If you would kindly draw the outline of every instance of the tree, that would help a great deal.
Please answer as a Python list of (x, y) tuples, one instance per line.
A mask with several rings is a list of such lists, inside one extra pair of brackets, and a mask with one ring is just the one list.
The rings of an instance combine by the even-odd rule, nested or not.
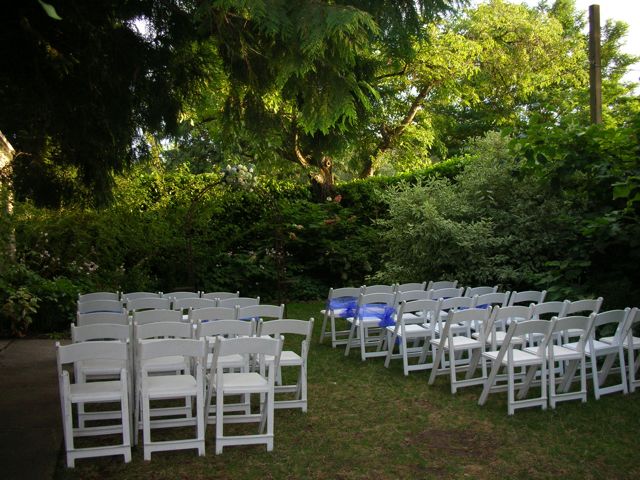
[(234, 144), (236, 151), (253, 159), (257, 156), (283, 159), (302, 167), (311, 180), (317, 198), (324, 198), (332, 192), (334, 160), (356, 140), (362, 129), (368, 129), (368, 116), (381, 94), (376, 87), (379, 76), (388, 74), (416, 55), (414, 39), (428, 34), (422, 27), (423, 23), (452, 8), (454, 2), (445, 0), (361, 1), (332, 2), (264, 0), (253, 2), (226, 2), (226, 8), (212, 7), (203, 15), (217, 44), (230, 84), (223, 116), (204, 117), (214, 132)]
[[(3, 107), (0, 111), (0, 128), (5, 132), (17, 151), (14, 168), (17, 198), (31, 198), (40, 204), (57, 206), (65, 199), (79, 195), (91, 200), (108, 198), (113, 173), (120, 170), (135, 157), (135, 140), (142, 131), (171, 131), (175, 128), (182, 103), (190, 96), (190, 88), (206, 75), (208, 57), (202, 54), (192, 16), (196, 2), (135, 0), (102, 0), (87, 2), (60, 0), (53, 1), (59, 20), (49, 16), (36, 0), (10, 2), (4, 6), (0, 39), (5, 48), (3, 63), (12, 67), (0, 70), (0, 95), (3, 99)], [(137, 21), (147, 25), (148, 33), (137, 31)]]

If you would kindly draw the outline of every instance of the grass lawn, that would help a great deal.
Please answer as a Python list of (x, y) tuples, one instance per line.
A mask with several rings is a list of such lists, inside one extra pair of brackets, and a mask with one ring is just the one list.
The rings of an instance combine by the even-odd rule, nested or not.
[(326, 343), (318, 344), (322, 303), (289, 304), (286, 311), (289, 318), (316, 318), (314, 339), (309, 358), (309, 410), (306, 414), (298, 410), (277, 410), (275, 421), (275, 446), (273, 452), (266, 452), (265, 446), (226, 447), (222, 455), (214, 455), (214, 425), (207, 427), (207, 454), (199, 458), (195, 450), (153, 453), (151, 462), (143, 462), (141, 446), (134, 449), (132, 463), (124, 464), (121, 456), (78, 460), (74, 470), (66, 469), (62, 451), (55, 479), (303, 479), (526, 478), (640, 478), (640, 393), (606, 395), (596, 402), (591, 393), (586, 404), (573, 401), (561, 403), (556, 410), (523, 409), (510, 418), (507, 414), (506, 393), (492, 393), (484, 407), (476, 405), (482, 387), (465, 388), (451, 396), (447, 376), (438, 377), (435, 385), (427, 386), (427, 372), (414, 372), (408, 377), (403, 376), (401, 360), (395, 360), (389, 369), (384, 368), (384, 359), (371, 359), (363, 363), (355, 349), (347, 359), (342, 348), (333, 349)]

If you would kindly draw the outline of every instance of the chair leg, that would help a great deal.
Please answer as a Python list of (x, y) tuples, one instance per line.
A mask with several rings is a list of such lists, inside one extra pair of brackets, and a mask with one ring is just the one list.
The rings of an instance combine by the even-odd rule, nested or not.
[(274, 433), (274, 392), (272, 389), (267, 395), (267, 401), (265, 407), (267, 411), (267, 436), (268, 434), (267, 443), (267, 451), (272, 451), (274, 446), (273, 431)]
[(442, 361), (443, 353), (443, 348), (436, 347), (432, 370), (429, 377), (428, 384), (431, 385), (435, 382), (435, 379), (437, 375), (437, 372), (440, 367)]
[(403, 372), (405, 376), (408, 376), (409, 372), (408, 354), (407, 349), (408, 348), (407, 343), (406, 337), (403, 336), (401, 339), (401, 342), (399, 347), (401, 350), (403, 365)]
[(328, 317), (328, 313), (326, 310), (323, 319), (323, 321), (320, 332), (319, 343), (322, 344), (325, 336), (327, 321)]
[(496, 377), (501, 367), (500, 362), (494, 361), (488, 377), (485, 381), (481, 395), (477, 404), (481, 406), (485, 404), (491, 389), (493, 386)]
[(301, 367), (299, 380), (298, 384), (299, 386), (300, 392), (299, 396), (302, 401), (302, 411), (307, 413), (307, 375), (306, 362)]
[(73, 454), (74, 446), (73, 426), (72, 407), (71, 403), (66, 397), (63, 401), (63, 423), (65, 443), (67, 464), (67, 468), (75, 468), (75, 458)]
[(351, 324), (348, 338), (345, 350), (345, 356), (349, 356), (351, 346), (355, 335), (354, 336), (356, 329), (356, 319), (354, 318)]
[(514, 369), (513, 365), (510, 361), (507, 366), (508, 374), (508, 415), (513, 415), (515, 412), (515, 386)]
[(384, 364), (385, 368), (389, 368), (391, 358), (394, 350), (395, 350), (395, 344), (397, 336), (396, 332), (386, 331), (388, 346)]
[(206, 421), (204, 415), (205, 411), (203, 403), (204, 401), (204, 392), (202, 388), (198, 388), (196, 396), (196, 407), (197, 427), (198, 451), (199, 456), (205, 456), (205, 437)]
[(636, 361), (633, 347), (632, 346), (632, 341), (630, 341), (627, 349), (628, 359), (628, 372), (629, 392), (633, 393), (636, 389)]
[[(128, 394), (123, 395), (121, 399), (121, 410), (122, 432), (123, 446), (131, 446), (130, 418), (129, 405), (129, 398)], [(124, 454), (124, 459), (125, 463), (129, 463), (131, 460), (131, 449), (129, 448)]]
[(215, 423), (216, 431), (216, 439), (215, 454), (221, 454), (223, 450), (223, 427), (224, 421), (223, 417), (224, 403), (224, 398), (223, 393), (220, 389), (216, 389), (216, 403), (215, 407), (216, 411), (216, 425)]
[(548, 377), (549, 379), (549, 402), (552, 409), (556, 409), (556, 384), (555, 365), (555, 361), (552, 356), (549, 361), (549, 365), (550, 365)]
[(368, 336), (367, 326), (361, 325), (360, 328), (360, 346), (361, 360), (364, 361), (366, 360), (366, 340)]
[(590, 357), (591, 363), (591, 369), (592, 377), (594, 392), (594, 396), (597, 401), (600, 397), (600, 391), (599, 374), (597, 366), (597, 358), (594, 352)]
[(142, 397), (142, 406), (143, 428), (143, 432), (144, 460), (151, 461), (151, 453), (148, 447), (151, 442), (150, 413), (150, 400), (148, 395), (143, 392)]
[(457, 380), (456, 375), (456, 364), (455, 359), (456, 351), (450, 347), (448, 350), (449, 357), (449, 361), (450, 381), (451, 393), (454, 394), (457, 392), (456, 381)]

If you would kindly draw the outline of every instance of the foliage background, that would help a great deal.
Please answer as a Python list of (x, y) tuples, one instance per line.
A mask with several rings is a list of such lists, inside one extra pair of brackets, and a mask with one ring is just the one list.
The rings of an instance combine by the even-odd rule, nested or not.
[(196, 290), (240, 290), (243, 295), (260, 295), (265, 303), (323, 299), (330, 287), (370, 283), (455, 278), (465, 285), (498, 284), (504, 289), (546, 288), (553, 299), (604, 296), (606, 309), (637, 304), (640, 297), (638, 271), (638, 211), (640, 187), (638, 180), (638, 115), (625, 124), (583, 127), (532, 125), (526, 134), (514, 140), (495, 132), (469, 142), (462, 156), (416, 173), (354, 181), (339, 185), (337, 195), (320, 203), (311, 201), (308, 187), (261, 178), (253, 188), (237, 189), (222, 181), (221, 173), (191, 174), (185, 166), (168, 171), (156, 166), (139, 166), (117, 180), (114, 204), (102, 209), (70, 208), (56, 211), (19, 202), (11, 219), (1, 227), (15, 231), (17, 250), (14, 260), (5, 255), (0, 273), (1, 330), (15, 335), (30, 331), (60, 331), (73, 320), (76, 293), (96, 290), (149, 291)]

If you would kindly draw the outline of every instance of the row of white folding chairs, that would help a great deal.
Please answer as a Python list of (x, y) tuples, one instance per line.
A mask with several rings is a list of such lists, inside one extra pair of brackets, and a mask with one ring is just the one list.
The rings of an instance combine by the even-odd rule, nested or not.
[[(359, 347), (362, 360), (372, 357), (387, 357), (385, 364), (389, 363), (395, 344), (399, 341), (400, 354), (405, 362), (405, 372), (408, 372), (407, 358), (408, 350), (406, 343), (407, 336), (415, 343), (421, 339), (426, 341), (437, 336), (442, 330), (442, 317), (451, 309), (473, 308), (477, 306), (488, 307), (496, 304), (505, 305), (510, 293), (488, 293), (471, 297), (456, 296), (434, 300), (425, 295), (417, 295), (417, 290), (392, 294), (360, 294), (356, 306), (350, 314), (345, 313), (347, 322), (350, 326), (345, 352), (348, 357), (351, 347)], [(403, 313), (399, 313), (399, 304), (407, 305), (407, 301), (412, 306), (417, 305), (410, 302), (423, 302), (418, 304), (425, 310), (416, 309)], [(375, 311), (380, 305), (384, 305), (385, 316), (384, 321)], [(461, 295), (461, 289), (450, 293)], [(413, 327), (406, 328), (406, 322), (412, 323)], [(419, 369), (429, 368), (429, 364), (424, 364)], [(417, 354), (414, 348), (412, 353)]]
[[(401, 301), (410, 301), (423, 299), (459, 297), (464, 295), (463, 287), (447, 287), (435, 290), (409, 290), (405, 291), (366, 293), (365, 287), (359, 288), (344, 288), (330, 290), (329, 297), (325, 308), (322, 312), (324, 317), (321, 329), (320, 343), (328, 334), (331, 338), (332, 348), (341, 345), (347, 345), (347, 356), (354, 339), (354, 332), (360, 339), (361, 343), (359, 321), (353, 322), (352, 318), (356, 315), (357, 306), (362, 303), (383, 302), (396, 309)], [(510, 296), (509, 292), (501, 293), (495, 292), (498, 287), (486, 287), (491, 291), (481, 295), (474, 293), (470, 298), (483, 297), (486, 304), (499, 303), (503, 305), (507, 303)], [(337, 329), (336, 318), (343, 318), (347, 320), (348, 329)], [(366, 327), (366, 334), (376, 325), (373, 319)], [(363, 360), (368, 356), (361, 344), (361, 353)], [(368, 295), (382, 294), (378, 299), (374, 300)], [(382, 356), (379, 351), (371, 356)]]
[(135, 321), (140, 324), (164, 321), (181, 321), (191, 323), (199, 321), (226, 319), (239, 319), (266, 318), (275, 319), (284, 318), (285, 304), (276, 305), (262, 304), (242, 306), (214, 306), (199, 308), (189, 308), (186, 312), (181, 309), (154, 309), (135, 311), (130, 315), (124, 308), (117, 312), (101, 312), (78, 313), (76, 317), (76, 325), (84, 325), (101, 323), (129, 324)]
[[(514, 306), (514, 295), (496, 293), (479, 295), (473, 300), (463, 297), (453, 297), (420, 302), (410, 299), (403, 308), (404, 313), (398, 315), (395, 324), (387, 328), (388, 348), (385, 366), (389, 366), (391, 358), (402, 358), (404, 372), (406, 376), (410, 371), (431, 369), (433, 363), (425, 363), (426, 357), (426, 350), (419, 345), (420, 340), (428, 345), (429, 341), (439, 336), (439, 332), (442, 331), (441, 320), (451, 309), (464, 309), (479, 306), (485, 307), (493, 306), (505, 307)], [(598, 313), (602, 304), (602, 297), (595, 299), (586, 299), (575, 301), (529, 303), (534, 309), (533, 318), (544, 318), (549, 319), (553, 316), (563, 317), (568, 315)], [(500, 343), (506, 334), (506, 326), (511, 317), (506, 317), (498, 320), (493, 326), (496, 332), (487, 337), (493, 348)], [(409, 356), (420, 358), (418, 363), (409, 364)], [(569, 341), (572, 332), (568, 332), (565, 336), (565, 341)], [(408, 346), (408, 340), (418, 345), (412, 348)], [(397, 343), (399, 354), (394, 354), (394, 347)], [(430, 322), (430, 318), (437, 318), (438, 322)], [(454, 328), (454, 334), (464, 329)], [(527, 298), (531, 298), (533, 292), (528, 292)], [(472, 333), (478, 339), (479, 332)]]
[[(546, 409), (548, 403), (553, 409), (558, 402), (576, 399), (587, 402), (587, 378), (591, 377), (595, 400), (608, 393), (635, 391), (636, 385), (637, 361), (635, 353), (640, 349), (640, 338), (633, 336), (633, 329), (640, 319), (637, 308), (628, 308), (584, 315), (573, 315), (562, 317), (554, 317), (549, 321), (532, 319), (511, 324), (500, 350), (485, 351), (482, 355), (493, 364), (487, 377), (478, 404), (484, 404), (490, 392), (508, 390), (508, 413), (512, 415), (517, 408), (536, 406)], [(539, 371), (540, 396), (527, 399), (528, 391)], [(496, 382), (500, 368), (507, 368), (506, 383)], [(530, 337), (536, 335), (539, 339), (535, 345), (518, 349)], [(598, 336), (603, 327), (615, 327), (613, 336)], [(619, 381), (605, 385), (611, 373), (619, 373)], [(575, 376), (579, 377), (580, 385), (577, 390), (570, 390)], [(519, 376), (515, 374), (515, 368), (526, 368), (525, 373)], [(573, 341), (565, 341), (568, 335), (575, 337)], [(616, 361), (619, 368), (613, 368)], [(627, 361), (624, 353), (627, 349)]]
[(133, 300), (133, 299), (162, 297), (175, 299), (194, 298), (223, 299), (239, 297), (241, 292), (219, 291), (207, 292), (199, 291), (195, 292), (189, 291), (175, 291), (166, 293), (162, 292), (148, 292), (144, 291), (128, 292), (124, 293), (119, 291), (113, 292), (101, 291), (99, 292), (91, 292), (83, 294), (78, 293), (78, 302), (83, 302), (97, 300), (118, 300), (122, 301), (126, 299)]
[(147, 309), (167, 309), (186, 310), (190, 308), (200, 308), (220, 306), (222, 307), (247, 306), (260, 304), (260, 297), (232, 297), (224, 299), (214, 298), (203, 298), (199, 297), (187, 298), (161, 297), (158, 296), (154, 297), (146, 297), (133, 299), (111, 300), (106, 299), (81, 301), (77, 302), (77, 313), (105, 312), (118, 312), (124, 308), (130, 312)]
[[(458, 287), (456, 280), (433, 282), (411, 283), (387, 285), (379, 285), (330, 289), (325, 308), (320, 312), (324, 315), (320, 335), (320, 343), (328, 335), (331, 339), (331, 343), (333, 348), (339, 345), (344, 345), (348, 343), (349, 329), (336, 329), (336, 318), (343, 318), (345, 311), (340, 299), (350, 299), (355, 303), (361, 294), (378, 293), (390, 293), (398, 295), (395, 300), (397, 305), (403, 300), (433, 299), (463, 296), (472, 297), (479, 295), (493, 294), (498, 293), (498, 286)], [(544, 302), (546, 291), (532, 291), (504, 292), (508, 295), (504, 304), (511, 305), (537, 303)], [(338, 308), (331, 307), (337, 300)]]
[[(100, 400), (96, 397), (63, 395), (63, 411), (68, 465), (73, 466), (75, 458), (123, 453), (127, 462), (130, 458), (130, 450), (127, 446), (128, 416), (127, 412), (132, 404), (131, 371), (139, 371), (140, 381), (136, 383), (136, 416), (133, 425), (137, 427), (141, 407), (143, 411), (143, 435), (145, 439), (145, 459), (149, 459), (152, 451), (180, 448), (198, 448), (202, 454), (205, 444), (201, 441), (200, 412), (198, 412), (198, 438), (185, 442), (158, 443), (149, 441), (152, 415), (144, 391), (145, 379), (155, 385), (161, 398), (162, 381), (173, 382), (173, 378), (147, 378), (148, 373), (161, 373), (166, 371), (187, 372), (189, 368), (182, 355), (163, 347), (153, 347), (163, 354), (149, 357), (145, 350), (151, 349), (150, 345), (157, 345), (158, 341), (147, 341), (140, 339), (138, 343), (136, 369), (132, 368), (130, 363), (131, 353), (105, 360), (100, 350), (102, 342), (91, 342), (88, 348), (98, 347), (96, 359), (84, 352), (77, 360), (58, 361), (61, 377), (61, 392), (71, 393), (68, 374), (64, 385), (61, 363), (73, 362), (76, 372), (75, 390), (119, 388), (127, 398), (127, 406), (123, 403), (120, 412), (97, 412), (95, 419), (116, 418), (127, 419), (121, 426), (124, 444), (90, 450), (79, 450), (74, 448), (73, 435), (90, 435), (95, 433), (97, 427), (87, 427), (85, 421), (92, 418), (84, 418), (74, 430), (71, 424), (71, 403), (79, 403), (78, 410), (84, 412), (84, 401)], [(277, 384), (272, 395), (279, 392), (293, 392), (295, 399), (276, 402), (276, 408), (296, 408), (307, 409), (306, 376), (307, 355), (314, 321), (286, 320), (261, 322), (256, 330), (253, 321), (223, 320), (217, 322), (201, 323), (197, 327), (175, 322), (166, 322), (136, 326), (139, 337), (185, 337), (188, 331), (192, 331), (199, 341), (213, 341), (222, 334), (249, 337), (257, 331), (260, 336), (271, 335), (276, 338), (281, 338), (283, 334), (297, 334), (303, 337), (299, 354), (293, 351), (284, 351), (280, 366), (294, 366), (300, 369), (297, 384), (282, 385), (280, 369), (277, 369)], [(86, 340), (98, 338), (124, 339), (127, 333), (127, 326), (102, 324), (73, 329), (75, 340)], [(167, 427), (193, 423), (190, 406), (186, 402), (186, 408), (173, 408), (153, 412), (160, 415), (183, 413), (185, 418), (166, 420), (152, 420), (157, 427)], [(217, 452), (221, 453), (223, 445), (246, 443), (243, 439), (223, 438), (221, 425), (217, 425)], [(85, 383), (88, 372), (102, 376), (115, 374), (117, 381)], [(225, 368), (242, 366), (242, 360), (233, 355), (221, 357), (219, 364)], [(214, 350), (199, 363), (215, 370), (217, 358)], [(260, 442), (253, 436), (248, 443), (261, 443), (273, 444), (272, 425), (271, 419), (271, 433), (260, 437)], [(250, 416), (249, 405), (246, 401), (242, 408), (245, 414), (241, 422), (256, 420), (256, 415)], [(209, 402), (206, 406), (206, 420), (215, 424), (215, 416), (209, 416)], [(179, 392), (189, 398), (194, 389)], [(132, 342), (121, 341), (116, 343), (127, 346)], [(107, 400), (115, 398), (111, 390)], [(207, 393), (209, 401), (213, 387)], [(114, 433), (113, 427), (109, 427), (109, 433)], [(238, 417), (228, 419), (237, 422)], [(119, 326), (121, 333), (114, 332)], [(179, 340), (193, 340), (187, 337)], [(141, 334), (142, 330), (151, 330)]]
[[(439, 374), (448, 374), (452, 393), (463, 387), (484, 384), (480, 403), (484, 404), (489, 391), (508, 389), (508, 411), (510, 415), (518, 408), (539, 405), (546, 409), (547, 400), (554, 409), (556, 402), (578, 398), (586, 402), (586, 355), (589, 359), (595, 399), (606, 393), (634, 391), (637, 385), (636, 376), (638, 366), (635, 352), (640, 349), (640, 338), (633, 336), (633, 325), (639, 321), (636, 309), (617, 310), (580, 316), (571, 314), (546, 320), (537, 318), (536, 305), (520, 306), (477, 308), (450, 311), (439, 338), (430, 338), (434, 358), (428, 383), (432, 385)], [(416, 301), (402, 304), (400, 314), (424, 312), (431, 308), (432, 316), (438, 316), (438, 306), (431, 301)], [(525, 399), (528, 390), (537, 373), (537, 369), (541, 369), (540, 396), (533, 399)], [(620, 366), (620, 383), (603, 386), (616, 360)], [(597, 333), (603, 325), (615, 326), (615, 335), (597, 339)], [(508, 368), (507, 383), (496, 387), (495, 382), (498, 370), (504, 367)], [(514, 370), (518, 367), (529, 367), (528, 373), (518, 386)], [(577, 367), (580, 367), (580, 390), (569, 392)], [(500, 337), (496, 328), (500, 323), (509, 325), (509, 330)], [(582, 312), (588, 300), (572, 302)], [(487, 376), (486, 361), (492, 362), (492, 372)], [(546, 390), (547, 384), (545, 380), (548, 371), (550, 394)], [(598, 367), (598, 357), (604, 357), (602, 368)], [(520, 388), (519, 399), (515, 399), (515, 387)], [(465, 371), (464, 379), (458, 379), (459, 370)], [(626, 363), (622, 352), (626, 347), (628, 359)], [(577, 337), (577, 341), (566, 341), (568, 337)], [(560, 393), (556, 392), (557, 382), (561, 384)], [(561, 381), (556, 379), (556, 372), (562, 375)], [(463, 361), (459, 355), (469, 352)], [(567, 311), (567, 302), (560, 302)], [(476, 375), (479, 367), (482, 374)], [(471, 334), (475, 326), (477, 331)]]

